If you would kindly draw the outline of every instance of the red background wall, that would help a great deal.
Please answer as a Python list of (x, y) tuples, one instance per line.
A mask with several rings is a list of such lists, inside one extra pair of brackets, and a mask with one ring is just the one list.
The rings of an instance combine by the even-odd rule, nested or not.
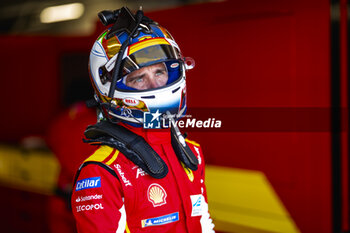
[[(210, 111), (212, 107), (313, 107), (330, 107), (330, 80), (329, 1), (253, 1), (232, 1), (221, 4), (203, 6), (199, 13), (195, 7), (182, 9), (180, 22), (173, 20), (179, 12), (175, 10), (159, 13), (159, 22), (166, 25), (182, 48), (184, 55), (193, 56), (198, 67), (188, 74), (190, 106), (206, 107)], [(257, 127), (256, 132), (198, 133), (189, 134), (201, 143), (209, 163), (219, 165), (263, 171), (271, 183), (299, 228), (303, 232), (331, 232), (331, 149), (329, 132), (261, 132)], [(231, 115), (232, 121), (236, 116)], [(185, 27), (181, 22), (186, 22)]]
[[(289, 1), (274, 0), (256, 1), (230, 1), (188, 6), (176, 9), (150, 13), (149, 16), (167, 28), (175, 38), (182, 49), (183, 55), (193, 57), (196, 62), (196, 68), (188, 73), (189, 107), (197, 107), (206, 108), (210, 113), (214, 107), (235, 108), (255, 108), (263, 110), (268, 107), (279, 108), (311, 107), (330, 108), (330, 4), (327, 0)], [(331, 233), (331, 155), (330, 132), (268, 131), (257, 128), (244, 132), (191, 132), (190, 138), (200, 142), (207, 158), (207, 163), (211, 164), (263, 171), (301, 231), (308, 233)], [(44, 134), (52, 118), (62, 110), (60, 99), (61, 90), (60, 58), (64, 53), (79, 52), (88, 53), (97, 34), (90, 37), (73, 38), (61, 37), (0, 37), (2, 47), (1, 72), (2, 85), (0, 86), (2, 111), (0, 125), (2, 132), (0, 140), (4, 142), (15, 142), (27, 134)], [(233, 114), (227, 114), (227, 119), (237, 120)], [(241, 123), (249, 126), (250, 122)]]

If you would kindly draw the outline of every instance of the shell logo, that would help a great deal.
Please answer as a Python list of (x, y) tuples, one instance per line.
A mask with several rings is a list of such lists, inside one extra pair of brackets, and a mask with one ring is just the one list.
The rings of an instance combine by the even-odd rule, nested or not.
[(148, 200), (152, 203), (154, 207), (160, 206), (166, 204), (166, 200), (167, 194), (163, 187), (161, 185), (154, 183), (148, 187), (147, 196), (148, 196)]

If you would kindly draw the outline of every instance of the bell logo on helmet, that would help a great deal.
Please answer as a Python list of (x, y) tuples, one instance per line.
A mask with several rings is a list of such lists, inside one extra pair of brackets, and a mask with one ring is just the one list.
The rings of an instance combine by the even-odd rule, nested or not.
[(131, 98), (124, 98), (123, 101), (126, 105), (133, 106), (137, 106), (139, 103), (139, 101), (135, 99)]

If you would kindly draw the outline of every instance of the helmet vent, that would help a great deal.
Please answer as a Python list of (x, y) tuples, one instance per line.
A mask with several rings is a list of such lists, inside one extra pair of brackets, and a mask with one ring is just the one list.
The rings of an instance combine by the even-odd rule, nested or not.
[(146, 99), (153, 99), (156, 97), (153, 95), (149, 95), (151, 96), (141, 96), (141, 98)]
[(173, 90), (172, 89), (172, 93), (178, 92), (177, 91), (181, 88), (179, 87), (177, 88)]

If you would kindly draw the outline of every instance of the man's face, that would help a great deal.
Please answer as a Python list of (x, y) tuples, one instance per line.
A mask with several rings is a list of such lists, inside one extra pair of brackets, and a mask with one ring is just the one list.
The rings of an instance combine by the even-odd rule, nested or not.
[(126, 85), (133, 88), (140, 90), (144, 90), (151, 89), (164, 86), (167, 83), (168, 79), (168, 73), (166, 67), (164, 63), (159, 63), (150, 66), (144, 67), (138, 70), (134, 71), (127, 75), (125, 82)]

